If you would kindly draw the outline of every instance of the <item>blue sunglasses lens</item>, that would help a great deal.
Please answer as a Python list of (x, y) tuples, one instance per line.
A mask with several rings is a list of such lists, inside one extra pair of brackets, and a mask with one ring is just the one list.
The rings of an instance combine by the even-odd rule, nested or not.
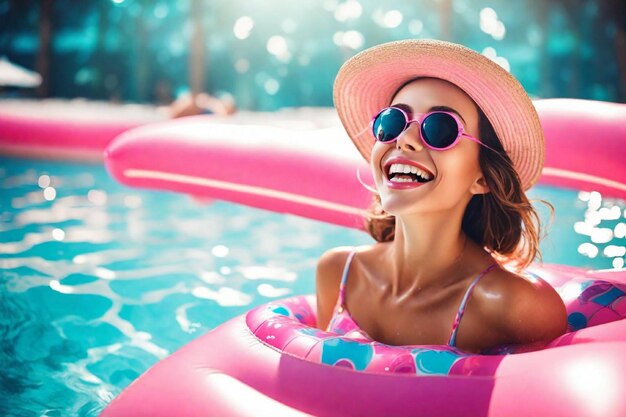
[(457, 138), (459, 133), (458, 126), (453, 117), (445, 113), (433, 113), (424, 120), (421, 126), (422, 139), (429, 145), (435, 148), (442, 149), (446, 148), (453, 144)]
[(400, 110), (393, 108), (388, 108), (381, 112), (374, 121), (373, 126), (373, 134), (378, 141), (385, 142), (392, 141), (400, 135), (404, 129), (406, 124), (406, 119), (404, 115)]

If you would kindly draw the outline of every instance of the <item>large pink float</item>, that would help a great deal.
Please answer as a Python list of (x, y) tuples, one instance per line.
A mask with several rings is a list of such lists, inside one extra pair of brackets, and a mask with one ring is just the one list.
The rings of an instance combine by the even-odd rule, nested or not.
[[(290, 129), (264, 126), (217, 123), (199, 116), (191, 118), (148, 125), (121, 135), (107, 149), (106, 165), (112, 175), (121, 182), (131, 186), (171, 190), (202, 197), (216, 198), (281, 212), (285, 212), (351, 227), (361, 227), (361, 213), (371, 200), (371, 194), (357, 181), (357, 169), (367, 183), (370, 170), (339, 125), (323, 129)], [(607, 196), (626, 199), (626, 165), (623, 161), (626, 154), (626, 105), (622, 104), (566, 99), (535, 101), (546, 136), (546, 163), (540, 183), (600, 192)]]
[[(365, 415), (494, 416), (544, 415), (557, 416), (626, 416), (626, 271), (586, 271), (575, 267), (532, 266), (526, 271), (532, 279), (544, 279), (558, 290), (568, 309), (569, 332), (545, 346), (510, 346), (493, 355), (475, 355), (441, 346), (392, 347), (376, 343), (357, 342), (315, 329), (314, 299), (299, 297), (267, 304), (224, 324), (158, 363), (132, 384), (104, 410), (102, 416), (194, 416), (305, 415), (328, 416)], [(311, 131), (208, 124), (201, 117), (146, 127), (124, 134), (107, 149), (107, 166), (116, 178), (130, 185), (174, 190), (204, 197), (220, 198), (360, 228), (360, 212), (369, 202), (370, 194), (357, 182), (355, 172), (361, 166), (363, 177), (367, 171), (347, 138), (337, 129)], [(626, 105), (550, 99), (537, 105), (547, 137), (547, 161), (542, 182), (584, 189), (602, 190), (605, 195), (624, 198), (626, 171), (618, 155), (624, 155), (626, 136)], [(573, 159), (562, 147), (577, 149), (586, 156), (584, 160)]]
[(608, 196), (626, 199), (626, 113), (626, 105), (606, 102), (567, 99), (534, 100), (546, 138), (546, 159), (540, 183), (579, 189), (592, 189)]
[(114, 138), (126, 130), (148, 123), (165, 120), (165, 115), (158, 113), (154, 107), (145, 105), (119, 104), (81, 100), (45, 100), (41, 101), (12, 99), (0, 101), (0, 153), (14, 156), (85, 161), (101, 161), (103, 151)]

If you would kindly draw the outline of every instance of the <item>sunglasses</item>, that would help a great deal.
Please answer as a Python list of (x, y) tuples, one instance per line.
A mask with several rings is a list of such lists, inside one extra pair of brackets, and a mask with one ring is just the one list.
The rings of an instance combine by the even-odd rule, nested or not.
[(372, 131), (375, 139), (383, 143), (390, 143), (396, 141), (402, 132), (406, 131), (411, 123), (416, 122), (420, 125), (420, 130), (422, 141), (428, 148), (440, 151), (450, 149), (460, 141), (461, 137), (465, 137), (496, 152), (494, 149), (482, 143), (479, 139), (475, 138), (464, 132), (464, 128), (462, 123), (454, 113), (442, 111), (435, 111), (424, 114), (416, 114), (417, 118), (411, 120), (405, 111), (397, 107), (387, 107), (380, 111), (372, 120)]

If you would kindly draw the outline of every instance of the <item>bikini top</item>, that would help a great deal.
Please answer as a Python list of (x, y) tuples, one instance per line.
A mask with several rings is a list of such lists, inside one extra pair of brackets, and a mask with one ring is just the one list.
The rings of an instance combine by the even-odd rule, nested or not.
[[(351, 316), (345, 305), (344, 299), (345, 297), (345, 290), (350, 264), (356, 252), (356, 249), (349, 254), (344, 268), (340, 286), (338, 302), (335, 307), (332, 318), (326, 330), (346, 337), (365, 342), (370, 342), (374, 340), (363, 330), (358, 325)], [(462, 300), (453, 323), (451, 334), (449, 338), (448, 345), (454, 347), (456, 343), (456, 336), (459, 324), (464, 313), (469, 298), (474, 288), (482, 276), (486, 274), (498, 264), (493, 263), (477, 276), (469, 286)]]

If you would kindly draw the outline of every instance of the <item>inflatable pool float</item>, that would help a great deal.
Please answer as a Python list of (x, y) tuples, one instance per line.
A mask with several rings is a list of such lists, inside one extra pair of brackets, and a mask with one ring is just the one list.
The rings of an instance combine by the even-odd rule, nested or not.
[(608, 196), (626, 199), (626, 165), (623, 157), (626, 153), (626, 105), (606, 102), (568, 99), (547, 99), (534, 101), (546, 137), (546, 159), (540, 182), (544, 184), (576, 189), (592, 189)]
[(298, 416), (363, 416), (367, 415), (396, 416), (623, 416), (626, 412), (626, 379), (626, 273), (585, 273), (550, 267), (539, 270), (560, 292), (567, 300), (571, 332), (557, 339), (539, 351), (504, 355), (472, 355), (441, 346), (417, 346), (395, 347), (374, 343), (359, 342), (315, 329), (315, 303), (313, 297), (298, 297), (261, 306), (220, 326), (157, 364), (132, 384), (104, 410), (102, 416)]
[[(370, 193), (359, 184), (355, 174), (358, 167), (366, 176), (369, 169), (340, 127), (313, 130), (307, 129), (298, 130), (254, 125), (208, 124), (204, 117), (197, 116), (170, 122), (154, 124), (121, 135), (106, 150), (105, 163), (110, 173), (120, 182), (132, 186), (178, 191), (198, 197), (215, 198), (280, 212), (296, 214), (310, 218), (354, 227), (361, 224), (361, 211), (370, 201)], [(336, 187), (340, 179), (347, 179), (346, 188), (339, 194)], [(290, 181), (295, 172), (298, 177), (297, 181)]]
[(15, 156), (86, 161), (101, 161), (103, 151), (110, 142), (122, 132), (141, 125), (166, 119), (164, 115), (158, 113), (155, 107), (135, 104), (115, 104), (82, 100), (22, 100), (12, 99), (0, 101), (0, 154)]
[[(117, 104), (76, 99), (72, 100), (28, 100), (10, 99), (0, 101), (0, 155), (84, 161), (102, 161), (104, 150), (113, 139), (125, 131), (148, 124), (166, 121), (168, 117), (165, 109), (148, 105), (132, 104)], [(205, 115), (200, 118), (206, 123), (220, 123), (240, 124), (263, 123), (268, 120), (268, 113), (241, 111), (230, 116)], [(290, 129), (294, 124), (302, 128), (304, 117), (311, 115), (311, 111), (284, 111), (272, 113), (271, 118), (275, 125)], [(337, 123), (335, 113), (315, 111), (314, 122), (303, 123), (309, 129), (322, 127)]]
[[(526, 272), (531, 279), (542, 279), (556, 288), (568, 309), (568, 333), (542, 346), (500, 346), (488, 355), (476, 355), (443, 346), (392, 346), (344, 338), (315, 328), (315, 299), (309, 295), (266, 304), (231, 320), (189, 344), (157, 364), (124, 390), (104, 411), (101, 416), (201, 416), (302, 415), (329, 416), (366, 415), (491, 416), (549, 415), (554, 416), (626, 416), (626, 270), (592, 271), (567, 266), (533, 265)], [(200, 117), (137, 128), (120, 136), (106, 150), (106, 164), (113, 176), (128, 185), (173, 190), (203, 197), (218, 198), (360, 228), (362, 210), (369, 204), (370, 194), (355, 178), (358, 170), (367, 182), (368, 169), (346, 136), (337, 128), (307, 130), (231, 125), (207, 125)], [(626, 105), (568, 100), (548, 100), (536, 104), (547, 136), (547, 162), (543, 182), (582, 189), (602, 190), (605, 195), (624, 199), (626, 168), (614, 160), (626, 147)], [(569, 153), (559, 150), (565, 146), (587, 150), (585, 160), (569, 159)], [(593, 134), (575, 133), (592, 125)]]
[[(362, 186), (357, 177), (357, 171), (366, 183), (369, 178), (369, 168), (351, 142), (337, 120), (335, 126), (329, 125), (323, 129), (302, 129), (268, 126), (273, 121), (268, 117), (265, 126), (211, 123), (201, 116), (145, 126), (120, 135), (106, 150), (105, 162), (110, 174), (123, 184), (135, 187), (171, 190), (201, 197), (221, 199), (351, 227), (362, 227), (362, 211), (371, 202), (371, 193)], [(546, 136), (546, 161), (540, 183), (585, 190), (596, 190), (609, 197), (626, 199), (626, 164), (616, 155), (625, 155), (626, 144), (626, 105), (622, 104), (566, 99), (535, 101)], [(298, 181), (289, 181), (296, 174)], [(337, 184), (341, 184), (341, 193), (337, 189)]]

